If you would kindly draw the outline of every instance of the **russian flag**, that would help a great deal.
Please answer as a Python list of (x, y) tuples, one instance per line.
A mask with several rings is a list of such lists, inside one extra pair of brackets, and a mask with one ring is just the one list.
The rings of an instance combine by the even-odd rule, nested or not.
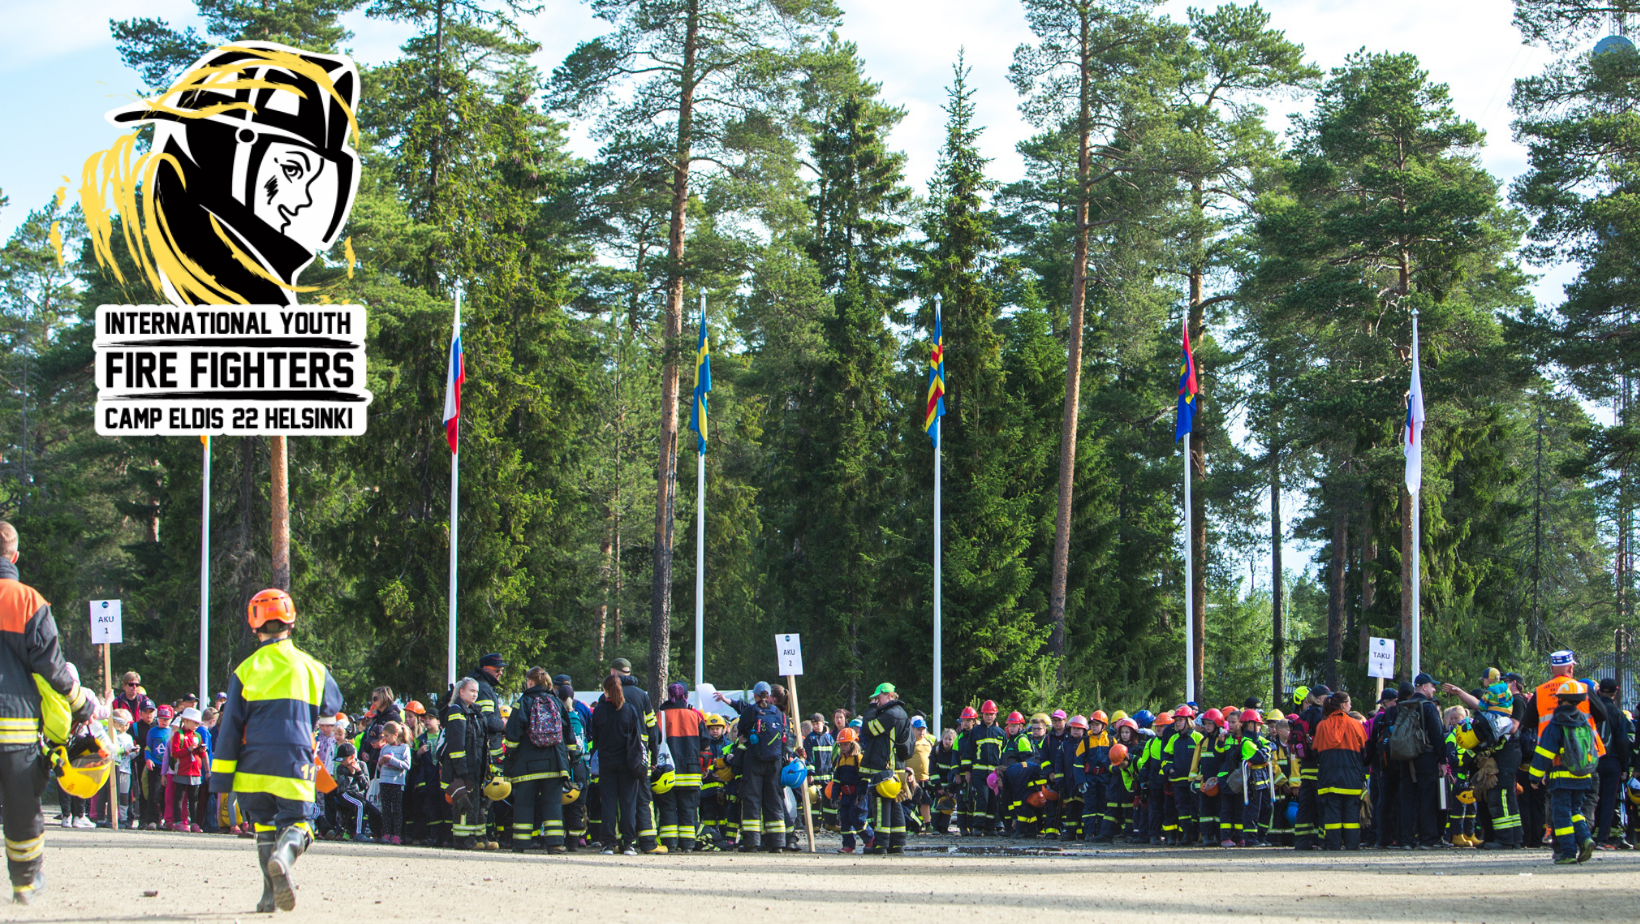
[(464, 359), (460, 336), (457, 332), (453, 337), (450, 349), (450, 358), (444, 412), (444, 423), (450, 448), (453, 454), (458, 454), (459, 425), (461, 406), (461, 387), (465, 380)]

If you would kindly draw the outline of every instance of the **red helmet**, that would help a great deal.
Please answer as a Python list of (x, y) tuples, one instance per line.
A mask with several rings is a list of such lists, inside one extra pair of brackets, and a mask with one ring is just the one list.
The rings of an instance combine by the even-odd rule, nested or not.
[(261, 628), (268, 621), (275, 620), (294, 625), (296, 617), (293, 601), (287, 592), (277, 589), (265, 589), (254, 596), (248, 605), (248, 623), (253, 630)]
[(971, 706), (967, 706), (962, 709), (960, 716), (961, 719), (973, 719), (978, 717), (978, 712)]
[(1262, 718), (1256, 710), (1248, 708), (1242, 711), (1240, 715), (1240, 722), (1244, 724), (1262, 724)]
[(1017, 711), (1012, 711), (1007, 717), (1006, 724), (1024, 724), (1025, 720), (1022, 714)]
[(999, 711), (993, 700), (985, 700), (980, 708), (981, 714), (994, 715)]
[[(1203, 713), (1202, 718), (1207, 721), (1222, 729), (1226, 726), (1226, 721), (1223, 715), (1219, 709), (1213, 708)], [(1179, 715), (1183, 715), (1182, 711)]]
[(1173, 718), (1176, 720), (1180, 718), (1194, 718), (1196, 714), (1195, 710), (1187, 704), (1181, 706), (1173, 712)]
[(1125, 718), (1117, 720), (1112, 727), (1118, 729), (1125, 727), (1134, 729), (1137, 733), (1139, 729), (1137, 722), (1131, 718)]

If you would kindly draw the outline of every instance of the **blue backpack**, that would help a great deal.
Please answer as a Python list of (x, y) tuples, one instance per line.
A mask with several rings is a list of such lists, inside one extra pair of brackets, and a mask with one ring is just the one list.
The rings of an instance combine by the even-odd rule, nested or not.
[(756, 707), (755, 724), (749, 743), (755, 748), (754, 754), (761, 760), (779, 760), (783, 757), (787, 731), (786, 721), (782, 712), (770, 702)]

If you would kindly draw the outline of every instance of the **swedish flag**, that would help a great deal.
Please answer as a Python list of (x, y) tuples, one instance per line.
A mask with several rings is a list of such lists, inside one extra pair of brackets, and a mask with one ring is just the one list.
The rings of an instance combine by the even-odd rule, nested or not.
[(712, 389), (709, 338), (703, 301), (695, 367), (695, 384), (693, 392), (693, 402), (689, 426), (697, 435), (697, 453), (703, 455), (706, 448), (708, 412), (707, 393)]

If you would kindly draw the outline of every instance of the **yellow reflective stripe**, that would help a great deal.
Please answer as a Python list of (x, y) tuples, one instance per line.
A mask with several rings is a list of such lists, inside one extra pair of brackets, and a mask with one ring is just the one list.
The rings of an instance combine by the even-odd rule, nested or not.
[(463, 750), (464, 751), (451, 751), (446, 755), (452, 759), (465, 757), (467, 752)]
[(875, 717), (867, 727), (873, 735), (882, 735), (884, 732), (884, 727), (880, 719), (875, 719)]
[(1540, 769), (1535, 765), (1529, 768), (1529, 771), (1532, 776), (1542, 778), (1545, 774), (1545, 770)]
[(299, 801), (312, 801), (315, 796), (315, 786), (313, 781), (263, 774), (236, 773), (234, 777), (233, 788), (236, 793), (264, 793)]
[(218, 759), (211, 762), (211, 770), (212, 774), (232, 774), (236, 772), (237, 760)]
[(652, 711), (645, 713), (644, 719), (647, 727), (655, 727), (657, 723), (656, 714)]
[(1540, 745), (1535, 748), (1537, 754), (1552, 760), (1557, 757), (1556, 752), (1548, 750)]
[(6, 854), (8, 859), (17, 862), (25, 862), (39, 857), (43, 853), (44, 837), (42, 835), (34, 838), (20, 841), (5, 839)]
[(36, 728), (32, 727), (26, 730), (12, 729), (0, 729), (0, 744), (33, 744), (38, 740), (39, 734)]
[(509, 749), (515, 749), (519, 747), (519, 742), (510, 740), (504, 740), (504, 746)]
[(1574, 827), (1569, 826), (1564, 828), (1555, 828), (1553, 833), (1556, 837), (1574, 834)]

